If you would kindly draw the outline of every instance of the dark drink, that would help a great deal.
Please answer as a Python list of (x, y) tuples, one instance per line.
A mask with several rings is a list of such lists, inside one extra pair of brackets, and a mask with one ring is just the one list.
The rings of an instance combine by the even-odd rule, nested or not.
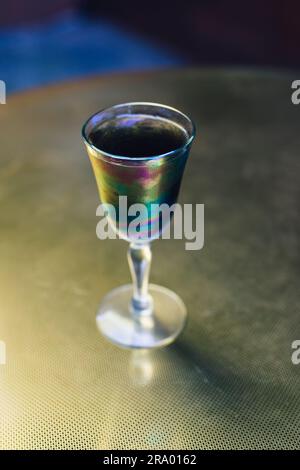
[(90, 142), (99, 150), (116, 156), (123, 156), (133, 158), (142, 158), (162, 155), (180, 148), (185, 144), (188, 138), (186, 131), (178, 125), (166, 119), (142, 115), (125, 115), (102, 123), (92, 131), (89, 137)]
[[(123, 224), (119, 217), (119, 196), (126, 196), (128, 207), (136, 203), (143, 203), (147, 208), (147, 219), (143, 224), (142, 236), (149, 237), (151, 232), (153, 237), (158, 236), (162, 228), (159, 212), (153, 205), (166, 204), (171, 206), (176, 202), (182, 176), (188, 153), (184, 146), (188, 140), (188, 134), (180, 125), (165, 118), (140, 114), (124, 114), (101, 122), (92, 129), (89, 135), (89, 142), (94, 147), (88, 147), (88, 151), (95, 174), (101, 201), (114, 207), (116, 214), (116, 224), (111, 219), (111, 225), (116, 226), (116, 230), (122, 238), (129, 237), (127, 227), (133, 217), (129, 217)], [(122, 158), (131, 162), (127, 164)]]

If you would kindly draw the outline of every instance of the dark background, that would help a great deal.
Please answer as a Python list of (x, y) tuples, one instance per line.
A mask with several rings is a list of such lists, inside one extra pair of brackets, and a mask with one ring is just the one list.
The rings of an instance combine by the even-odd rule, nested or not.
[(1, 5), (0, 26), (0, 79), (6, 80), (8, 92), (93, 73), (188, 65), (216, 66), (223, 65), (272, 67), (281, 68), (298, 68), (300, 64), (300, 30), (299, 26), (300, 0), (247, 1), (231, 0), (154, 0), (150, 1), (132, 0), (121, 1), (83, 0), (49, 0), (45, 1), (31, 0), (11, 0)]
[[(99, 14), (107, 15), (150, 37), (154, 40), (168, 45), (193, 62), (203, 64), (250, 64), (284, 66), (298, 66), (300, 62), (300, 30), (299, 26), (300, 8), (300, 2), (296, 0), (276, 0), (270, 1), (254, 0), (250, 1), (232, 0), (153, 0), (149, 2), (141, 2), (137, 0), (130, 0), (124, 3), (116, 1), (106, 2), (92, 0), (86, 3), (87, 10)], [(118, 5), (124, 5), (119, 10)]]

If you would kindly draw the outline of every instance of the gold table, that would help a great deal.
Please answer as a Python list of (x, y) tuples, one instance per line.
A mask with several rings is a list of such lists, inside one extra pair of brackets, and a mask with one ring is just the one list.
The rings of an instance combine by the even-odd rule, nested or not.
[[(292, 342), (300, 338), (300, 292), (299, 283), (300, 249), (300, 156), (299, 109), (291, 103), (291, 81), (296, 77), (272, 72), (189, 69), (97, 77), (8, 97), (7, 104), (0, 107), (1, 154), (0, 159), (0, 339), (6, 347), (6, 365), (0, 365), (0, 447), (30, 449), (127, 449), (296, 448), (300, 446), (300, 367), (291, 363)], [(184, 333), (176, 343), (164, 349), (153, 351), (131, 351), (119, 349), (106, 341), (95, 327), (95, 315), (100, 298), (111, 289), (129, 281), (125, 243), (119, 240), (99, 241), (95, 234), (97, 197), (96, 186), (80, 135), (81, 125), (88, 116), (99, 109), (119, 102), (140, 101), (162, 102), (183, 110), (195, 120), (198, 132), (185, 173), (180, 201), (205, 204), (205, 245), (201, 251), (185, 251), (183, 240), (155, 241), (151, 281), (171, 288), (183, 298), (188, 308), (189, 320)]]

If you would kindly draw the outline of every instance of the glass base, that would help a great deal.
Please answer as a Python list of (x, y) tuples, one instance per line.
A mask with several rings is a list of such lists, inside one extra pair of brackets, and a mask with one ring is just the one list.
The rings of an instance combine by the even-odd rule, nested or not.
[(149, 284), (149, 293), (153, 300), (153, 309), (151, 313), (142, 314), (138, 314), (133, 311), (131, 306), (131, 302), (133, 291), (132, 285), (125, 285), (115, 289), (105, 296), (99, 308), (96, 320), (98, 328), (105, 337), (117, 345), (128, 348), (142, 348), (146, 349), (164, 346), (171, 343), (178, 336), (185, 326), (186, 320), (186, 309), (180, 298), (174, 293), (168, 289), (154, 284)]

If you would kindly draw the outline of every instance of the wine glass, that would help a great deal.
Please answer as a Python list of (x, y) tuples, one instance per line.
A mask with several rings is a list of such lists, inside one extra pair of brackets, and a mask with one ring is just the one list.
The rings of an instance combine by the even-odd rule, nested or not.
[[(151, 348), (166, 345), (172, 342), (182, 330), (186, 321), (186, 309), (181, 299), (168, 288), (148, 283), (151, 260), (150, 242), (157, 238), (163, 229), (157, 205), (166, 204), (170, 207), (176, 202), (185, 166), (196, 131), (191, 120), (178, 110), (161, 104), (140, 102), (120, 104), (98, 112), (89, 118), (83, 127), (82, 134), (95, 175), (101, 202), (106, 208), (107, 219), (110, 225), (119, 236), (129, 242), (128, 260), (132, 277), (132, 284), (122, 286), (114, 289), (103, 298), (96, 317), (98, 327), (104, 336), (120, 346), (131, 348)], [(120, 202), (125, 196), (128, 208), (135, 204), (143, 204), (149, 216), (140, 226), (140, 232), (127, 230), (133, 219), (127, 212), (126, 224), (120, 217)], [(152, 207), (157, 208), (151, 212)]]

